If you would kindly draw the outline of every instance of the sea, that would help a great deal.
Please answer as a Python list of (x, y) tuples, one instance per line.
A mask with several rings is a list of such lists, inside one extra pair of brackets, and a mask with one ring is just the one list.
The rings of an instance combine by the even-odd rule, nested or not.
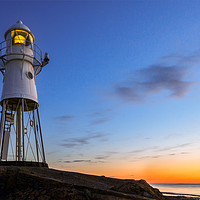
[(180, 183), (178, 184), (151, 184), (151, 186), (155, 187), (153, 188), (158, 188), (160, 191), (161, 192), (173, 193), (182, 194), (199, 195), (200, 198), (200, 184), (190, 184)]

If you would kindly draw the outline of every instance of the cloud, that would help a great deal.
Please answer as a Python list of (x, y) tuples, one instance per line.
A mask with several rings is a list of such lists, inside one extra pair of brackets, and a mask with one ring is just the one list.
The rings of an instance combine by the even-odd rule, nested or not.
[(151, 151), (152, 152), (160, 152), (174, 150), (184, 147), (192, 145), (192, 143), (184, 143), (182, 144), (171, 146), (164, 147), (154, 146), (141, 149), (137, 149), (126, 153), (130, 154), (139, 154)]
[(71, 160), (73, 161), (68, 160), (67, 161), (63, 161), (63, 163), (70, 163), (68, 164), (73, 163), (94, 163), (92, 164), (99, 163), (105, 163), (105, 161), (99, 161), (85, 160)]
[(95, 159), (100, 160), (104, 160), (110, 157), (108, 156), (96, 156)]
[(189, 154), (189, 152), (179, 152), (177, 153), (172, 153), (168, 154), (169, 156), (182, 155)]
[(120, 84), (115, 87), (115, 91), (116, 95), (125, 100), (137, 102), (138, 101), (143, 101), (150, 94), (156, 93), (160, 93), (164, 91), (168, 91), (169, 92), (169, 96), (176, 97), (180, 98), (185, 96), (186, 94), (190, 89), (190, 87), (194, 84), (191, 82), (183, 81), (184, 76), (186, 75), (187, 69), (186, 67), (181, 67), (173, 66), (169, 67), (163, 66), (155, 65), (149, 67), (145, 69), (140, 70), (136, 73), (137, 77), (141, 80), (137, 81), (136, 82), (136, 78), (125, 84)]
[(109, 156), (115, 155), (120, 153), (121, 152), (113, 151), (107, 151), (106, 154), (111, 155)]
[(194, 51), (191, 55), (183, 56), (178, 56), (174, 55), (162, 57), (158, 64), (154, 64), (150, 65), (146, 68), (138, 70), (133, 73), (131, 77), (123, 82), (115, 84), (113, 91), (114, 96), (116, 96), (121, 99), (128, 102), (144, 102), (149, 95), (154, 94), (159, 94), (167, 91), (169, 97), (182, 98), (190, 91), (191, 87), (195, 83), (185, 80), (187, 74), (191, 67), (195, 66), (200, 63), (200, 51)]
[(172, 154), (169, 154), (169, 156), (173, 156), (178, 155), (174, 153), (170, 153)]
[(158, 149), (158, 146), (155, 146), (146, 148), (141, 149), (137, 149), (129, 152), (128, 153), (132, 154), (136, 154), (141, 153), (152, 150)]
[(137, 156), (133, 158), (135, 159), (131, 160), (130, 161), (130, 162), (134, 162), (139, 160), (150, 159), (155, 159), (168, 156), (175, 156), (180, 155), (187, 154), (190, 152), (182, 152), (178, 153), (174, 153), (164, 154), (153, 155), (141, 156)]
[(102, 117), (102, 118), (94, 120), (90, 122), (90, 125), (96, 125), (105, 123), (111, 120), (110, 118)]
[(90, 160), (75, 160), (71, 161), (62, 161), (65, 163), (82, 163), (80, 162), (90, 163), (92, 161)]
[(96, 111), (92, 112), (89, 116), (96, 117), (102, 117), (104, 114), (103, 113), (98, 111)]
[(90, 140), (99, 139), (102, 141), (106, 141), (106, 138), (107, 134), (101, 133), (96, 133), (88, 136), (76, 138), (73, 138), (65, 139), (63, 143), (59, 145), (66, 147), (67, 148), (72, 148), (77, 146), (81, 146), (89, 144), (92, 141)]
[(105, 160), (107, 160), (112, 157), (115, 156), (117, 156), (121, 154), (120, 152), (112, 151), (109, 151), (105, 152), (101, 153), (103, 154), (97, 155), (93, 158), (98, 161), (95, 162), (105, 162)]
[(101, 109), (101, 111), (95, 111), (90, 114), (89, 117), (91, 117), (91, 119), (89, 123), (89, 125), (93, 126), (96, 125), (102, 124), (107, 122), (111, 120), (112, 120), (112, 113), (113, 109), (111, 108), (107, 109)]
[(75, 116), (71, 115), (61, 115), (63, 116), (58, 116), (53, 119), (55, 119), (62, 122), (66, 122), (70, 120), (75, 118)]
[(182, 152), (179, 154), (189, 154), (189, 152)]
[(195, 50), (197, 51), (194, 51), (187, 55), (183, 55), (173, 54), (166, 56), (161, 57), (160, 60), (168, 64), (168, 65), (172, 65), (174, 63), (178, 64), (176, 65), (187, 66), (192, 67), (198, 65), (200, 61), (200, 50)]
[(146, 156), (139, 158), (142, 159), (148, 159), (148, 158), (152, 159), (156, 159), (162, 157), (162, 155), (154, 155), (150, 156)]
[[(138, 160), (151, 159), (156, 159), (161, 157), (170, 156), (182, 155), (189, 154), (189, 152), (183, 151), (175, 151), (174, 153), (174, 150), (181, 150), (181, 148), (192, 145), (192, 143), (185, 143), (181, 144), (172, 146), (164, 147), (164, 148), (156, 146), (142, 149), (131, 151), (126, 153), (129, 153), (127, 154), (133, 153), (134, 155), (134, 159), (130, 161), (133, 162), (134, 162)], [(173, 152), (170, 152), (171, 151)], [(148, 154), (150, 155), (147, 155)]]
[(162, 151), (166, 151), (178, 149), (184, 147), (189, 146), (193, 143), (185, 143), (183, 144), (172, 146), (161, 148), (156, 151), (160, 151), (158, 152)]
[(58, 153), (60, 151), (53, 151), (45, 153), (48, 155), (52, 155)]

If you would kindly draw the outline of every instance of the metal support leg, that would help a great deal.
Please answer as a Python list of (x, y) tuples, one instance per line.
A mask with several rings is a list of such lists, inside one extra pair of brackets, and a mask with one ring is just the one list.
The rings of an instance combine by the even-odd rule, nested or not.
[(33, 120), (34, 130), (35, 138), (36, 146), (37, 160), (39, 163), (39, 157), (38, 144), (37, 134), (36, 127), (35, 114), (35, 110), (33, 110)]
[(2, 161), (3, 155), (4, 144), (5, 136), (5, 129), (3, 132), (2, 144), (1, 147), (1, 158), (0, 158)]
[(1, 159), (2, 161), (3, 153), (4, 146), (5, 134), (5, 126), (6, 116), (7, 110), (5, 105), (5, 112), (4, 110), (5, 115), (4, 120), (3, 133), (2, 137), (3, 136), (2, 138), (1, 145)]
[(25, 145), (24, 138), (24, 99), (22, 99), (22, 144), (23, 150), (22, 157), (22, 161), (24, 161), (25, 157), (25, 147), (24, 143)]
[(42, 134), (41, 126), (40, 122), (39, 111), (37, 107), (37, 113), (39, 128), (40, 135), (42, 150), (42, 152), (43, 156), (42, 154), (43, 158), (43, 163), (46, 163), (45, 156), (44, 148)]
[(21, 142), (21, 112), (22, 108), (21, 104), (20, 104), (17, 110), (17, 115), (16, 119), (17, 117), (16, 124), (16, 128), (17, 142), (16, 140), (17, 148), (17, 161), (21, 161), (22, 156), (21, 155), (21, 145), (22, 147)]
[(2, 160), (3, 154), (4, 145), (5, 131), (3, 131), (3, 135), (1, 149), (1, 155), (0, 159)]
[(2, 137), (4, 130), (5, 116), (6, 101), (3, 101), (2, 111), (1, 116), (1, 120), (0, 135), (0, 149), (2, 146)]

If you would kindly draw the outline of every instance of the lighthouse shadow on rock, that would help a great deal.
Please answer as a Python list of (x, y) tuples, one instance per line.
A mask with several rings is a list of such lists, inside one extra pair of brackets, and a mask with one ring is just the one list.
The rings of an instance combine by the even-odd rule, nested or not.
[(20, 21), (18, 21), (5, 32), (5, 40), (0, 45), (0, 64), (1, 66), (0, 70), (3, 75), (3, 89), (0, 103), (2, 108), (0, 126), (0, 165), (34, 166), (48, 167), (46, 162), (43, 142), (41, 125), (38, 108), (39, 107), (36, 88), (35, 79), (45, 65), (47, 65), (49, 61), (49, 57), (47, 53), (44, 54), (44, 60), (42, 57), (42, 53), (38, 46), (34, 42), (35, 39), (29, 28)]

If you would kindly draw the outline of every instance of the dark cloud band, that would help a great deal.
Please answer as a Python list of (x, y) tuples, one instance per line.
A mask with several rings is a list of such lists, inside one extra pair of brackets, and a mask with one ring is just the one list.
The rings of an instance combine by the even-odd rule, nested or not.
[(163, 92), (167, 92), (167, 96), (179, 98), (183, 98), (190, 91), (191, 87), (195, 83), (185, 80), (189, 70), (194, 66), (200, 64), (200, 52), (195, 50), (191, 55), (185, 56), (167, 56), (161, 58), (160, 64), (149, 65), (147, 68), (135, 71), (130, 78), (121, 83), (117, 83), (114, 88), (114, 95), (118, 97), (123, 100), (130, 102), (141, 102), (145, 101), (148, 96), (152, 94), (159, 94)]

